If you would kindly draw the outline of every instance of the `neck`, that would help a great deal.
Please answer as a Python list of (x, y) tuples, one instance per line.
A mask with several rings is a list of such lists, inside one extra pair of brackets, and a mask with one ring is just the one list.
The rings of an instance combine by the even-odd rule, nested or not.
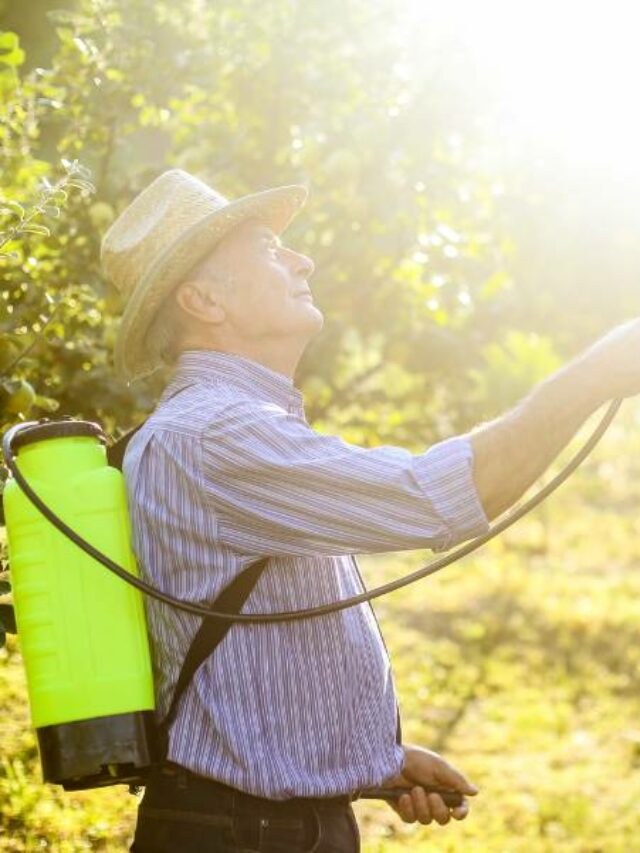
[(245, 357), (258, 363), (293, 380), (299, 362), (306, 345), (292, 346), (292, 341), (273, 341), (269, 342), (250, 342), (218, 344), (206, 343), (193, 343), (183, 349), (197, 348), (229, 353)]

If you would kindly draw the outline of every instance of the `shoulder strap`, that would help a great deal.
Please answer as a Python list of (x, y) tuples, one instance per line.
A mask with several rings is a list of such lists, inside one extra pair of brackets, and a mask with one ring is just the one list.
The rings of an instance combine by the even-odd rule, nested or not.
[[(129, 442), (138, 430), (142, 428), (148, 419), (148, 417), (138, 425), (127, 432), (117, 440), (107, 447), (107, 460), (109, 465), (122, 470), (122, 465), (126, 449)], [(165, 400), (170, 400), (178, 394), (191, 387), (193, 382), (180, 388), (168, 396)]]
[(117, 468), (121, 470), (126, 449), (129, 442), (133, 436), (146, 422), (146, 420), (127, 432), (116, 441), (107, 447), (106, 451), (108, 464), (113, 467)]
[[(227, 621), (205, 617), (189, 648), (181, 669), (167, 714), (159, 725), (160, 743), (162, 758), (166, 757), (168, 742), (168, 731), (176, 716), (181, 698), (197, 669), (215, 650), (227, 634), (234, 623)], [(258, 581), (269, 559), (261, 558), (242, 571), (218, 596), (212, 605), (213, 610), (234, 614), (239, 614), (246, 600)]]

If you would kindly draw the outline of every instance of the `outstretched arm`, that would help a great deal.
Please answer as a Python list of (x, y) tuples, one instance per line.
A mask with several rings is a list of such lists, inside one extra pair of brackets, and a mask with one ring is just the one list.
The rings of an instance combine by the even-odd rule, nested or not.
[(473, 477), (479, 497), (488, 518), (494, 518), (513, 504), (544, 471), (591, 413), (609, 399), (640, 393), (640, 320), (635, 320), (614, 329), (578, 357), (538, 386), (512, 411), (472, 431), (469, 436), (474, 452)]

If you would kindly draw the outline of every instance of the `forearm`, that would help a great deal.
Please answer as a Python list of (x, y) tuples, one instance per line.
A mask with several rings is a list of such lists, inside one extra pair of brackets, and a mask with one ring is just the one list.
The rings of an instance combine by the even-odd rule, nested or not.
[(518, 500), (531, 484), (541, 475), (586, 419), (606, 398), (599, 383), (593, 381), (587, 362), (580, 358), (560, 370), (538, 386), (513, 410), (491, 422), (476, 428), (469, 436), (474, 452), (474, 480), (482, 505), (489, 519), (494, 518)]

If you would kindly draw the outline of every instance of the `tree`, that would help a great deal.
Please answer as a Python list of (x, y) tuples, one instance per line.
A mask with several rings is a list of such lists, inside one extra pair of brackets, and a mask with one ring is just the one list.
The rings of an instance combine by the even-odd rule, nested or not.
[[(408, 80), (394, 36), (391, 4), (356, 1), (303, 5), (280, 0), (264, 4), (256, 16), (251, 1), (209, 4), (111, 0), (83, 1), (74, 10), (49, 13), (59, 44), (50, 69), (33, 69), (28, 78), (37, 102), (27, 147), (21, 137), (22, 162), (2, 171), (11, 178), (4, 195), (13, 200), (34, 189), (33, 178), (61, 158), (81, 161), (92, 175), (97, 193), (73, 198), (51, 236), (38, 242), (47, 263), (30, 274), (64, 289), (71, 312), (48, 327), (37, 365), (25, 379), (60, 403), (60, 411), (103, 419), (109, 428), (126, 427), (150, 407), (167, 377), (165, 372), (129, 390), (112, 374), (111, 357), (119, 303), (102, 277), (98, 262), (99, 238), (115, 214), (162, 169), (177, 165), (196, 173), (230, 197), (281, 183), (304, 182), (311, 188), (311, 200), (286, 237), (316, 259), (315, 291), (327, 318), (324, 334), (306, 358), (298, 380), (306, 389), (310, 418), (365, 443), (388, 439), (418, 446), (470, 414), (455, 404), (470, 380), (464, 378), (484, 339), (473, 331), (474, 312), (502, 288), (500, 244), (491, 230), (491, 200), (486, 177), (473, 172), (454, 133), (455, 123), (438, 104), (442, 94), (429, 89), (428, 82)], [(440, 422), (424, 417), (428, 400), (452, 413)]]

